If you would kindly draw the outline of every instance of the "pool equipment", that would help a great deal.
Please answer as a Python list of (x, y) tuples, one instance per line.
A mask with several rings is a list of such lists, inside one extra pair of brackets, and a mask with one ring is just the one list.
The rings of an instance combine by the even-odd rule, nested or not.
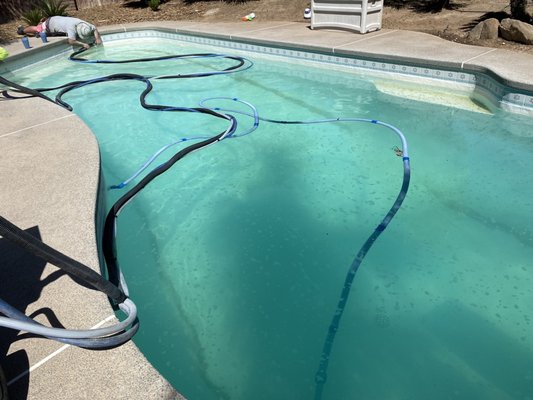
[(383, 0), (312, 0), (311, 8), (312, 10), (311, 29), (324, 28), (336, 28), (346, 30), (351, 30), (362, 34), (381, 29), (383, 8)]
[[(315, 375), (315, 400), (321, 400), (323, 391), (327, 378), (327, 373), (329, 362), (335, 339), (347, 302), (356, 273), (365, 256), (377, 239), (386, 228), (403, 203), (409, 187), (410, 179), (410, 159), (408, 153), (408, 143), (403, 133), (397, 128), (392, 125), (377, 120), (361, 118), (338, 118), (302, 121), (293, 121), (277, 120), (257, 117), (259, 120), (273, 123), (284, 124), (312, 124), (342, 122), (363, 122), (375, 124), (383, 126), (391, 130), (400, 138), (402, 145), (402, 150), (396, 146), (394, 150), (397, 155), (402, 157), (403, 165), (403, 180), (401, 188), (395, 201), (389, 211), (367, 239), (357, 254), (348, 271), (332, 320), (328, 329), (321, 356), (318, 369)], [(203, 100), (200, 105), (204, 106), (207, 101), (214, 100), (231, 99), (227, 98), (218, 97)], [(220, 110), (247, 115), (249, 114), (237, 111), (218, 108), (213, 109)]]
[(135, 305), (122, 290), (88, 267), (52, 248), (30, 234), (16, 226), (4, 218), (0, 216), (0, 235), (10, 241), (46, 261), (60, 268), (70, 275), (104, 293), (112, 300), (114, 305), (120, 309), (127, 315), (126, 319), (112, 326), (97, 329), (79, 330), (72, 330), (60, 328), (51, 328), (38, 323), (4, 301), (0, 298), (0, 314), (6, 315), (0, 318), (0, 326), (17, 330), (21, 330), (52, 339), (61, 342), (81, 347), (99, 349), (116, 347), (129, 340), (138, 331), (137, 311)]
[[(146, 97), (153, 88), (151, 80), (168, 79), (194, 78), (242, 71), (252, 66), (251, 61), (241, 57), (207, 53), (167, 56), (117, 61), (109, 60), (91, 60), (78, 56), (86, 50), (82, 49), (69, 56), (72, 61), (84, 63), (129, 63), (176, 59), (199, 58), (223, 58), (237, 61), (237, 64), (220, 71), (155, 76), (150, 77), (134, 74), (122, 73), (81, 81), (72, 82), (53, 88), (28, 89), (0, 77), (0, 82), (16, 89), (15, 91), (52, 100), (41, 93), (60, 89), (54, 102), (70, 110), (73, 108), (61, 98), (73, 89), (92, 84), (118, 80), (135, 80), (145, 83), (145, 88), (140, 96), (141, 106), (152, 111), (202, 113), (227, 120), (228, 125), (225, 130), (211, 137), (202, 136), (182, 138), (163, 147), (156, 152), (131, 176), (111, 189), (123, 189), (144, 171), (165, 151), (175, 145), (188, 141), (200, 141), (180, 150), (167, 161), (155, 167), (115, 202), (106, 216), (102, 241), (102, 247), (108, 270), (109, 281), (101, 282), (104, 278), (91, 271), (99, 277), (93, 279), (110, 298), (114, 299), (127, 314), (134, 315), (134, 304), (127, 297), (127, 286), (120, 269), (116, 253), (116, 242), (117, 220), (120, 213), (127, 204), (154, 179), (168, 170), (186, 155), (223, 140), (247, 135), (259, 127), (260, 121), (279, 124), (299, 124), (344, 123), (348, 122), (369, 123), (385, 127), (394, 132), (400, 138), (402, 149), (396, 148), (395, 153), (402, 158), (403, 170), (403, 181), (399, 192), (393, 204), (385, 216), (360, 248), (348, 270), (339, 299), (325, 338), (315, 378), (315, 400), (321, 400), (326, 381), (329, 362), (335, 339), (351, 290), (354, 278), (364, 258), (375, 242), (392, 220), (403, 203), (409, 187), (410, 177), (410, 161), (407, 141), (403, 133), (397, 128), (387, 123), (373, 119), (359, 118), (335, 118), (312, 120), (279, 120), (261, 117), (253, 105), (237, 98), (227, 97), (215, 97), (202, 100), (198, 107), (184, 107), (150, 104), (146, 103)], [(33, 329), (42, 335), (58, 340), (57, 331), (42, 327), (35, 327), (36, 322), (29, 322), (27, 317), (0, 302), (0, 311), (17, 321), (8, 326), (16, 329)], [(247, 112), (217, 107), (209, 107), (205, 104), (214, 100), (238, 102), (247, 106), (252, 112)], [(84, 344), (97, 333), (69, 331), (62, 333), (61, 340), (75, 341), (84, 340)], [(240, 114), (253, 118), (253, 126), (243, 133), (237, 134), (237, 119), (231, 114)], [(133, 317), (129, 317), (114, 328), (98, 333), (115, 335), (119, 332), (124, 332), (125, 327), (134, 322)], [(0, 325), (7, 326), (7, 318), (1, 318)], [(2, 94), (6, 97), (14, 98), (5, 90)], [(1, 229), (5, 220), (0, 219)], [(29, 235), (23, 231), (17, 233)]]
[[(121, 189), (128, 185), (133, 180), (137, 177), (153, 163), (157, 158), (160, 155), (168, 149), (176, 145), (187, 141), (207, 139), (206, 135), (196, 137), (185, 137), (170, 143), (164, 146), (155, 152), (135, 173), (125, 180), (118, 184), (110, 186), (110, 189)], [(260, 119), (256, 108), (251, 103), (235, 98), (230, 98), (219, 97), (202, 100), (199, 105), (203, 107), (207, 108), (204, 103), (209, 100), (216, 99), (223, 99), (241, 103), (251, 108), (252, 114), (231, 110), (216, 108), (212, 109), (216, 111), (232, 111), (233, 113), (237, 113), (253, 117), (254, 121), (253, 126), (246, 131), (242, 133), (237, 134), (234, 132), (226, 137), (227, 139), (245, 136), (246, 135), (254, 131), (258, 128)]]
[[(108, 267), (109, 281), (88, 267), (55, 250), (0, 216), (0, 235), (38, 256), (104, 293), (112, 300), (114, 306), (124, 312), (127, 316), (125, 320), (109, 327), (87, 330), (72, 330), (46, 327), (38, 323), (4, 301), (0, 298), (0, 313), (6, 316), (0, 318), (0, 326), (32, 333), (65, 343), (81, 347), (98, 349), (115, 347), (129, 340), (138, 330), (137, 312), (135, 304), (127, 297), (127, 285), (119, 269), (114, 252), (114, 230), (113, 223), (122, 207), (132, 198), (150, 181), (165, 171), (186, 154), (220, 140), (234, 132), (237, 124), (235, 118), (208, 109), (154, 105), (146, 103), (145, 98), (153, 88), (148, 78), (133, 74), (114, 74), (109, 76), (82, 81), (71, 82), (54, 88), (31, 89), (17, 84), (0, 76), (0, 82), (8, 87), (13, 88), (15, 92), (25, 94), (31, 97), (40, 97), (54, 102), (71, 111), (72, 107), (61, 99), (63, 95), (74, 89), (91, 84), (117, 80), (137, 80), (145, 83), (146, 88), (141, 95), (141, 104), (148, 109), (162, 111), (199, 112), (228, 120), (230, 124), (227, 129), (220, 134), (182, 150), (166, 163), (150, 173), (147, 177), (117, 201), (108, 215), (104, 229), (104, 255)], [(247, 62), (244, 58), (210, 54), (161, 57), (146, 59), (128, 60), (123, 62), (141, 62), (175, 58), (224, 57), (237, 61), (236, 64), (221, 71), (210, 71), (198, 73), (156, 77), (152, 79), (188, 78), (214, 75), (228, 73), (238, 69)], [(70, 59), (77, 62), (89, 62), (91, 61), (75, 57), (86, 49), (83, 49), (72, 54)], [(44, 92), (61, 89), (54, 100), (42, 94)], [(16, 98), (9, 94), (7, 89), (1, 93), (8, 98)]]
[(345, 281), (332, 320), (328, 329), (322, 352), (318, 369), (315, 376), (315, 400), (321, 399), (323, 391), (327, 378), (327, 371), (330, 357), (334, 342), (347, 302), (355, 276), (365, 256), (377, 239), (386, 228), (401, 206), (404, 200), (408, 190), (410, 181), (410, 163), (407, 143), (402, 132), (393, 126), (379, 121), (372, 121), (387, 127), (393, 130), (401, 138), (402, 144), (402, 157), (404, 173), (402, 185), (395, 201), (386, 215), (363, 244), (352, 263), (345, 278)]

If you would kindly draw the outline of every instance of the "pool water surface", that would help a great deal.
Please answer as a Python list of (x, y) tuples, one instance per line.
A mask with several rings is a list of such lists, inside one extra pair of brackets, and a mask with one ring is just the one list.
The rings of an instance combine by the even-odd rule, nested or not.
[[(254, 66), (242, 72), (201, 78), (152, 81), (155, 89), (146, 99), (152, 103), (196, 108), (203, 99), (215, 97), (237, 98), (253, 104), (261, 117), (283, 120), (312, 120), (343, 117), (373, 118), (396, 126), (408, 138), (412, 172), (411, 184), (404, 205), (363, 261), (356, 277), (331, 356), (322, 399), (484, 399), (529, 399), (533, 392), (533, 268), (533, 233), (530, 214), (533, 207), (533, 119), (496, 110), (484, 110), (462, 93), (453, 94), (468, 107), (421, 102), (377, 89), (374, 81), (363, 74), (248, 54)], [(360, 247), (390, 208), (402, 184), (402, 161), (392, 149), (402, 144), (391, 131), (375, 124), (339, 122), (328, 124), (275, 124), (261, 121), (257, 130), (245, 136), (225, 140), (189, 155), (146, 187), (119, 215), (117, 235), (118, 257), (133, 299), (139, 308), (141, 328), (134, 340), (152, 364), (188, 399), (314, 399), (315, 378), (325, 337), (347, 272)], [(114, 81), (85, 86), (63, 97), (94, 132), (100, 143), (108, 207), (125, 192), (108, 187), (128, 179), (157, 149), (185, 137), (213, 136), (227, 128), (227, 121), (196, 113), (156, 112), (143, 109), (138, 101), (145, 84), (135, 81)], [(125, 71), (150, 76), (227, 68), (232, 62), (219, 58), (118, 65), (75, 64), (62, 57), (17, 75), (17, 83), (38, 88)], [(214, 51), (172, 40), (111, 42), (91, 53), (90, 58), (131, 58)], [(209, 100), (205, 105), (251, 112), (245, 105), (228, 100)], [(252, 126), (253, 118), (235, 113), (241, 134)], [(192, 140), (169, 148), (151, 167), (157, 166)]]

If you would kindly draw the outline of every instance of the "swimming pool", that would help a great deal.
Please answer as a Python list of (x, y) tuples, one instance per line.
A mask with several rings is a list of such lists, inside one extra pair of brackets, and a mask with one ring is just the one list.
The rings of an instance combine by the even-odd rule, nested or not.
[[(287, 126), (260, 124), (260, 129), (242, 138), (227, 140), (185, 158), (135, 199), (119, 219), (119, 256), (144, 327), (135, 340), (156, 367), (189, 398), (311, 398), (323, 341), (348, 267), (355, 253), (390, 205), (401, 184), (401, 163), (391, 148), (399, 143), (393, 135), (370, 124)], [(355, 280), (354, 288), (332, 356), (324, 398), (522, 398), (532, 392), (530, 321), (527, 305), (531, 303), (531, 231), (526, 218), (531, 205), (531, 178), (521, 172), (531, 170), (531, 122), (528, 118), (480, 109), (473, 103), (461, 108), (418, 102), (393, 93), (375, 90), (375, 83), (354, 74), (251, 57), (255, 67), (235, 75), (157, 84), (153, 102), (194, 106), (207, 97), (235, 96), (254, 104), (262, 116), (284, 119), (367, 117), (393, 123), (407, 134), (413, 160), (413, 181), (405, 205), (366, 259)], [(223, 130), (225, 123), (195, 115), (178, 116), (145, 111), (138, 106), (139, 83), (113, 82), (82, 88), (66, 98), (96, 133), (101, 144), (106, 184), (111, 185), (124, 179), (158, 149), (177, 138)], [(58, 82), (102, 75), (102, 66), (70, 66), (64, 61), (66, 67), (51, 65), (30, 72), (26, 85), (35, 86)], [(186, 46), (164, 42), (160, 48), (150, 43), (145, 54), (197, 51)], [(176, 66), (149, 66), (150, 73), (157, 74)], [(205, 68), (200, 59), (182, 68)], [(252, 119), (237, 116), (244, 130)], [(444, 97), (456, 96), (468, 105), (464, 95), (451, 92)], [(109, 203), (120, 195), (115, 191), (108, 191)], [(104, 50), (118, 57), (113, 51), (111, 44)]]

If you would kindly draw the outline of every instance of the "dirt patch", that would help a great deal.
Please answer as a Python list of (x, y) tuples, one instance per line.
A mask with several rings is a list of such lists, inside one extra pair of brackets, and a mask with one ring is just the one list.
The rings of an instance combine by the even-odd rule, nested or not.
[[(309, 0), (254, 0), (242, 2), (173, 0), (163, 3), (157, 12), (142, 6), (140, 1), (129, 0), (114, 4), (77, 11), (72, 11), (69, 15), (89, 21), (99, 26), (146, 21), (179, 20), (198, 21), (239, 22), (244, 15), (255, 12), (257, 21), (273, 20), (280, 21), (304, 21), (303, 14), (305, 8), (309, 6)], [(451, 9), (446, 9), (439, 12), (432, 12), (420, 6), (421, 2), (391, 1), (390, 4), (401, 4), (397, 7), (387, 6), (387, 0), (385, 0), (382, 27), (388, 29), (400, 29), (428, 33), (454, 42), (506, 49), (533, 54), (533, 46), (506, 41), (502, 39), (470, 42), (466, 34), (480, 21), (492, 17), (500, 19), (509, 15), (509, 0), (489, 0), (451, 1)], [(22, 21), (15, 21), (0, 25), (0, 42), (18, 39), (16, 28)]]

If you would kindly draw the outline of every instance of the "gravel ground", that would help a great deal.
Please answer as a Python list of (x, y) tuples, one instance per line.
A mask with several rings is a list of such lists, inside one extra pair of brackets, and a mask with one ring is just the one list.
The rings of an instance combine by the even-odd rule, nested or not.
[[(141, 7), (138, 0), (126, 0), (115, 4), (70, 12), (69, 15), (89, 21), (99, 26), (132, 22), (172, 20), (235, 22), (240, 21), (243, 16), (253, 11), (257, 15), (256, 20), (303, 21), (303, 10), (310, 5), (308, 0), (261, 0), (238, 2), (230, 2), (219, 0), (203, 1), (181, 0), (171, 0), (163, 3), (158, 11), (153, 11), (147, 7)], [(467, 37), (468, 31), (481, 19), (495, 15), (502, 16), (509, 11), (509, 0), (471, 0), (467, 2), (451, 1), (452, 9), (434, 13), (412, 7), (384, 7), (382, 28), (399, 29), (423, 32), (435, 35), (454, 42), (501, 48), (533, 54), (533, 46), (500, 40), (470, 42)], [(23, 22), (19, 20), (0, 25), (0, 43), (19, 39), (15, 29)], [(403, 3), (391, 0), (388, 4)], [(418, 2), (403, 2), (411, 5)]]

